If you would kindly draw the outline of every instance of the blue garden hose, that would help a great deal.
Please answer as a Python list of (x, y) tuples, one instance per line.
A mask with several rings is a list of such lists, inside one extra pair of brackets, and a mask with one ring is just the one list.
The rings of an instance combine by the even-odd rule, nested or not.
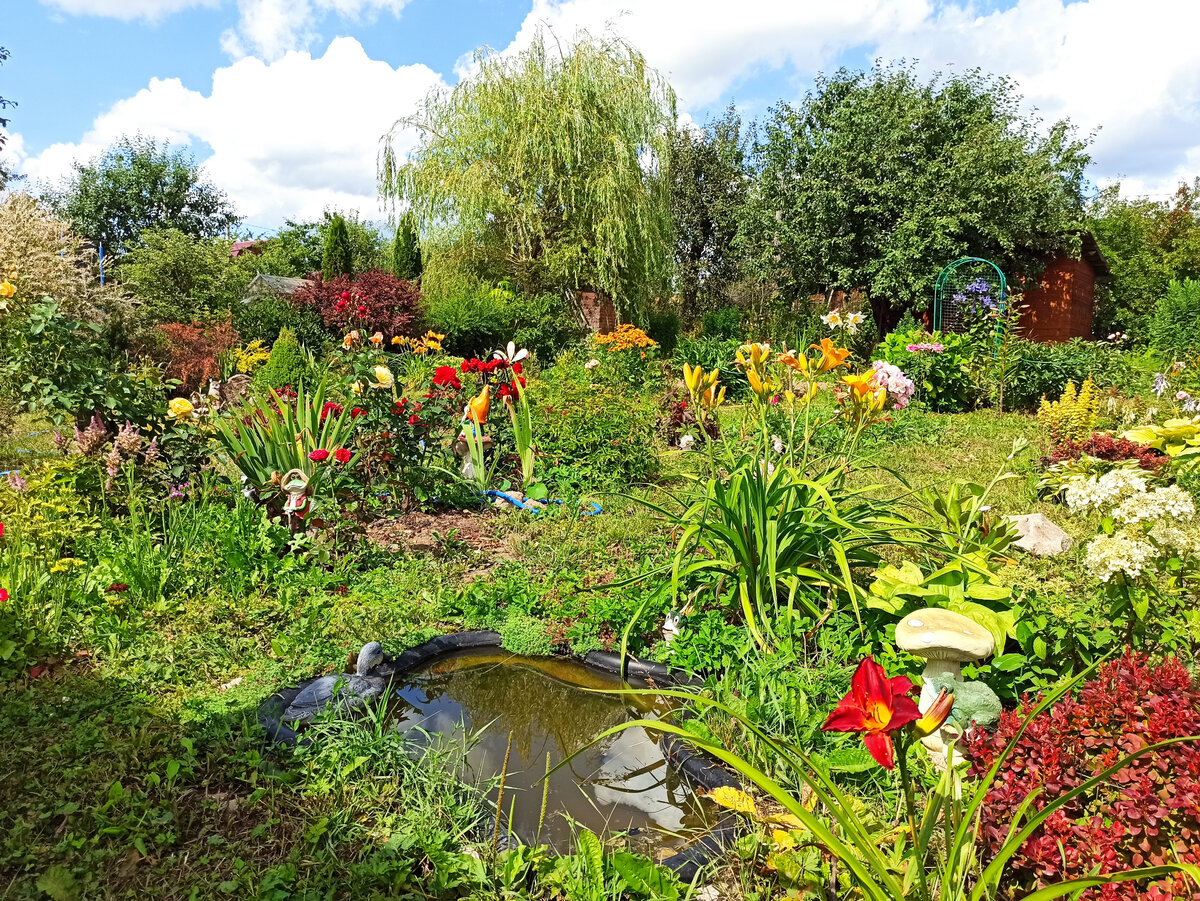
[[(504, 500), (520, 509), (537, 513), (543, 512), (546, 508), (534, 505), (528, 505), (504, 492), (495, 490), (482, 491), (480, 496), (499, 498)], [(601, 506), (594, 502), (588, 502), (590, 509), (582, 510), (579, 515), (584, 516), (596, 515), (604, 511)], [(557, 499), (550, 499), (546, 503), (563, 505), (564, 501)]]

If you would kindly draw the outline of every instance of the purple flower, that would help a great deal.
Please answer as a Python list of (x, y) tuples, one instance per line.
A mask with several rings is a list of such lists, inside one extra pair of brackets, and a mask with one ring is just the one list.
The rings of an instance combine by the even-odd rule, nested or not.
[(25, 493), (29, 487), (27, 481), (14, 471), (9, 473), (8, 478), (9, 485), (12, 490), (17, 493)]
[(1164, 373), (1159, 372), (1154, 374), (1153, 389), (1156, 396), (1160, 398), (1169, 389), (1169, 383), (1167, 377)]
[(168, 483), (169, 491), (167, 496), (167, 500), (183, 499), (185, 497), (184, 490), (190, 486), (190, 481), (174, 484)]

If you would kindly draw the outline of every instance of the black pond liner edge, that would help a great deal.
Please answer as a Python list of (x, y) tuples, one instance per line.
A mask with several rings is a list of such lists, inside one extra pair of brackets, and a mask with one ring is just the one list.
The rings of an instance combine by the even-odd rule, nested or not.
[[(493, 631), (473, 630), (440, 635), (387, 660), (381, 669), (386, 676), (411, 673), (440, 657), (457, 651), (502, 646), (501, 634)], [(721, 786), (740, 787), (736, 776), (719, 761), (691, 748), (679, 736), (663, 735), (658, 744), (665, 761), (696, 788), (710, 791)], [(733, 814), (722, 814), (709, 832), (678, 853), (660, 862), (685, 883), (693, 881), (701, 868), (721, 857), (736, 837), (737, 827)], [(273, 693), (258, 709), (257, 720), (266, 733), (269, 743), (291, 748), (311, 745), (312, 739), (298, 733), (282, 721), (282, 714), (302, 690), (319, 676)], [(626, 676), (667, 686), (695, 685), (695, 680), (684, 672), (655, 662), (642, 660), (626, 655), (624, 671)], [(581, 661), (584, 665), (609, 674), (621, 674), (622, 656), (611, 652), (591, 651)]]

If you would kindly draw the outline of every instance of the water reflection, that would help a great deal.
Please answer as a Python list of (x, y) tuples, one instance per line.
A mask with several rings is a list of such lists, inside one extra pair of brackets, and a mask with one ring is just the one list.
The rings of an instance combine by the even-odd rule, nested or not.
[(419, 731), (456, 738), (467, 732), (482, 730), (466, 761), (478, 778), (487, 779), (500, 773), (511, 733), (512, 743), (503, 807), (506, 820), (511, 803), (513, 831), (525, 842), (541, 841), (561, 850), (570, 846), (571, 830), (564, 813), (593, 832), (630, 831), (643, 849), (681, 845), (684, 837), (708, 825), (707, 809), (666, 765), (653, 736), (640, 727), (625, 730), (591, 745), (550, 777), (549, 801), (539, 840), (537, 834), (547, 753), (552, 767), (587, 745), (602, 732), (629, 719), (658, 716), (668, 709), (664, 700), (650, 696), (624, 697), (583, 690), (620, 688), (620, 682), (572, 661), (521, 657), (488, 650), (465, 651), (439, 660), (425, 671), (398, 679), (393, 688), (393, 710), (398, 726), (415, 741), (425, 741)]

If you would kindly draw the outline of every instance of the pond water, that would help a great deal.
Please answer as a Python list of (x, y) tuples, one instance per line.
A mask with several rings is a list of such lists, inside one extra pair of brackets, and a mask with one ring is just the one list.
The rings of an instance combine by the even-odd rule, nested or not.
[[(466, 759), (473, 776), (484, 780), (500, 775), (511, 740), (503, 803), (503, 832), (511, 812), (512, 831), (524, 842), (547, 844), (561, 852), (572, 846), (572, 821), (598, 834), (613, 830), (630, 832), (632, 845), (642, 851), (679, 847), (712, 824), (712, 811), (666, 763), (657, 745), (658, 736), (636, 726), (589, 745), (596, 736), (626, 720), (659, 717), (670, 708), (664, 699), (650, 695), (620, 696), (587, 690), (621, 688), (619, 680), (570, 660), (516, 656), (493, 649), (478, 649), (441, 657), (423, 671), (395, 677), (391, 706), (399, 726), (413, 742), (428, 743), (440, 736), (454, 740), (477, 733)], [(539, 828), (547, 754), (550, 768), (583, 748), (587, 749), (550, 776), (546, 815)]]

